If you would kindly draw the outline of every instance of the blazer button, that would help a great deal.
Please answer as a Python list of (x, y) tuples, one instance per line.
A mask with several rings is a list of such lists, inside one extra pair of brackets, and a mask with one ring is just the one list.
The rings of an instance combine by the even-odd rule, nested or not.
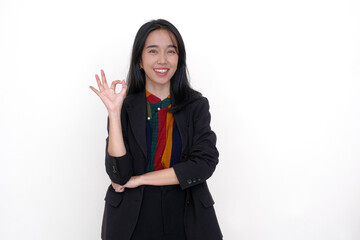
[(186, 202), (187, 205), (190, 205), (190, 201), (188, 199)]
[(197, 182), (197, 180), (198, 179), (194, 178), (192, 180), (193, 183)]
[(192, 184), (192, 180), (190, 179), (188, 179), (187, 182), (189, 185)]
[(197, 180), (197, 181), (201, 181), (201, 180), (200, 176)]

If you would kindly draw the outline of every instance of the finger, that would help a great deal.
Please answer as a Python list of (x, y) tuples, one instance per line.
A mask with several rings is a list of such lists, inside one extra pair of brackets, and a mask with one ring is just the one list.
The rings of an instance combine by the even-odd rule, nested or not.
[(104, 88), (109, 88), (106, 80), (105, 74), (103, 70), (101, 70), (102, 81)]
[(115, 191), (116, 192), (123, 192), (125, 189), (125, 187), (115, 183), (111, 181), (111, 184), (113, 188)]
[(126, 189), (124, 187), (120, 186), (118, 186), (115, 191), (118, 192), (122, 192)]
[(117, 81), (113, 81), (110, 88), (114, 90), (115, 90), (117, 84), (121, 84), (121, 81), (119, 80), (115, 80)]
[(117, 191), (117, 189), (119, 185), (111, 181), (111, 184), (114, 190)]
[(100, 91), (103, 91), (103, 87), (100, 81), (100, 79), (98, 75), (96, 73), (95, 76), (97, 83), (98, 86)]
[(122, 88), (125, 88), (126, 90), (127, 86), (127, 85), (125, 81), (126, 80), (122, 80), (121, 85), (122, 83)]
[(99, 91), (95, 88), (92, 86), (90, 86), (90, 89), (93, 91), (100, 97), (100, 91)]
[(122, 88), (120, 92), (123, 94), (126, 94), (127, 88), (127, 83), (126, 85), (125, 80), (124, 80), (120, 83), (122, 84)]

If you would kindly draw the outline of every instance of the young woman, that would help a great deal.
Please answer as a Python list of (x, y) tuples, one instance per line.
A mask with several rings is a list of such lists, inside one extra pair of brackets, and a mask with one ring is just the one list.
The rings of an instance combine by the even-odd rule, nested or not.
[[(159, 19), (145, 23), (139, 30), (135, 38), (127, 81), (113, 81), (109, 87), (104, 72), (101, 70), (101, 78), (95, 74), (98, 88), (90, 87), (102, 100), (108, 111), (108, 137), (106, 141), (106, 149), (105, 166), (111, 182), (106, 195), (102, 231), (102, 239), (111, 240), (159, 240), (163, 239), (174, 240), (220, 240), (222, 236), (213, 206), (214, 202), (207, 186), (206, 181), (213, 173), (218, 162), (218, 152), (216, 148), (216, 136), (210, 127), (209, 105), (207, 99), (190, 87), (187, 75), (185, 47), (180, 33), (169, 21)], [(121, 91), (116, 94), (115, 89), (118, 84), (122, 85)]]

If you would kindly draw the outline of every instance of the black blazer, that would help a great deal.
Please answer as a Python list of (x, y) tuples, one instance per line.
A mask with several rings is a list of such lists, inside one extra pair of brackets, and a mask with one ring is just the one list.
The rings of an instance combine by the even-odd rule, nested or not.
[[(180, 184), (181, 189), (186, 191), (186, 203), (184, 217), (185, 229), (187, 240), (221, 240), (222, 236), (213, 206), (214, 202), (207, 186), (206, 181), (213, 173), (218, 162), (218, 152), (216, 148), (216, 136), (210, 127), (210, 117), (208, 99), (201, 97), (187, 105), (182, 109), (174, 114), (174, 118), (180, 133), (182, 145), (182, 153), (180, 162), (173, 167)], [(144, 174), (146, 168), (147, 160), (146, 129), (146, 96), (144, 92), (127, 96), (123, 103), (121, 119), (124, 140), (127, 153), (121, 157), (112, 157), (107, 152), (108, 141), (107, 137), (105, 163), (106, 171), (113, 182), (123, 185), (128, 181), (131, 176)], [(105, 199), (105, 207), (102, 228), (102, 240), (129, 240), (136, 225), (141, 205), (144, 186), (133, 189), (127, 189), (121, 193), (116, 193), (110, 184)]]

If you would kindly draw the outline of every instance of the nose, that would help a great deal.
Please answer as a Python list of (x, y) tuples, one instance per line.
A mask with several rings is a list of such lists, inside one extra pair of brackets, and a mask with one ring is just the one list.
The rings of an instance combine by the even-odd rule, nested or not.
[(158, 59), (158, 63), (161, 64), (165, 64), (167, 60), (166, 57), (165, 53), (162, 53), (157, 56), (159, 56)]

